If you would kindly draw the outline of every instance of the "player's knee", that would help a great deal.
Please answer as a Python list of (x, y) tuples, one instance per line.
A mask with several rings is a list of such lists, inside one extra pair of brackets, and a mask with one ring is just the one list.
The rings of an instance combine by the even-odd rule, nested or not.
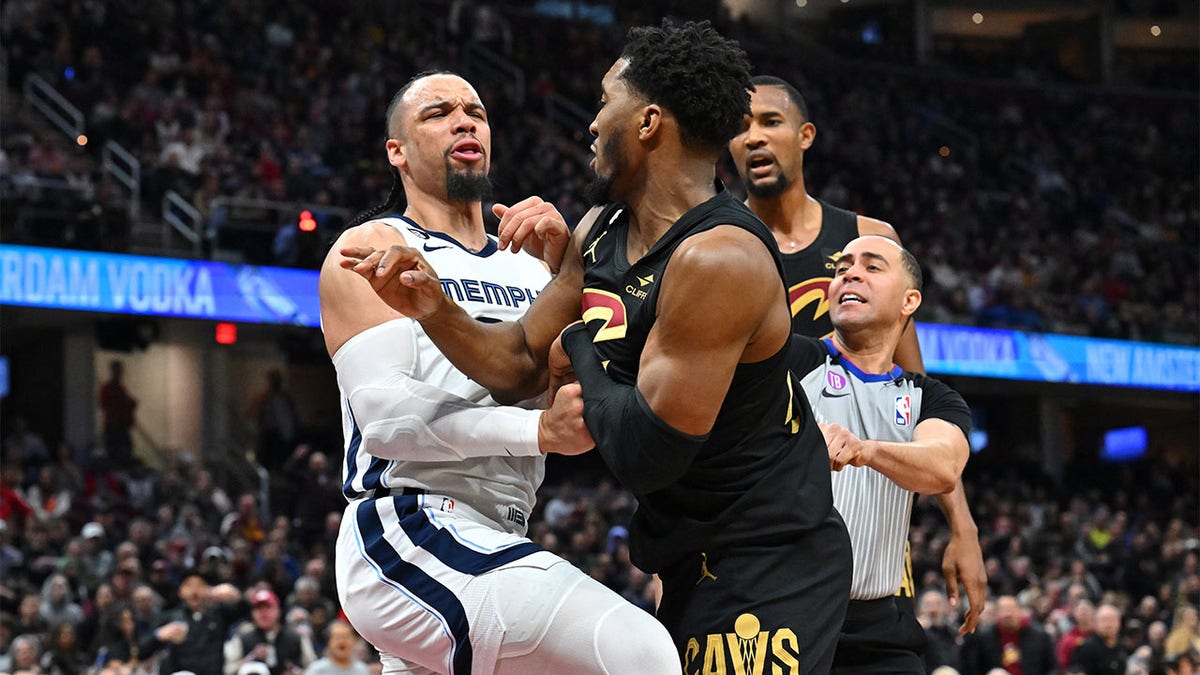
[(597, 656), (605, 671), (611, 675), (677, 675), (681, 670), (680, 659), (668, 633), (661, 623), (651, 615), (632, 605), (627, 605), (606, 615), (596, 629), (596, 643)]

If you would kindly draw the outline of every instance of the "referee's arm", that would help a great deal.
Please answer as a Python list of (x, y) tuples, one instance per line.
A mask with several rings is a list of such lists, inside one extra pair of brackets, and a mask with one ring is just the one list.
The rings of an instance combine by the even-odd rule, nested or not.
[(831, 469), (839, 472), (845, 465), (868, 466), (883, 474), (904, 489), (923, 494), (939, 494), (951, 491), (956, 485), (969, 455), (968, 441), (961, 428), (950, 422), (937, 418), (927, 418), (914, 427), (912, 442), (897, 442), (861, 440), (838, 424), (821, 424), (829, 450)]

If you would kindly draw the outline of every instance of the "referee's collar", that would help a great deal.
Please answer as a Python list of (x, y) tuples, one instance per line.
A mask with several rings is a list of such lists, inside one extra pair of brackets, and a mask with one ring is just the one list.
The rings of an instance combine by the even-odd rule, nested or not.
[(847, 371), (861, 381), (867, 383), (894, 381), (902, 376), (904, 370), (899, 366), (894, 364), (889, 372), (880, 374), (867, 373), (856, 365), (835, 346), (831, 338), (821, 339), (831, 357)]

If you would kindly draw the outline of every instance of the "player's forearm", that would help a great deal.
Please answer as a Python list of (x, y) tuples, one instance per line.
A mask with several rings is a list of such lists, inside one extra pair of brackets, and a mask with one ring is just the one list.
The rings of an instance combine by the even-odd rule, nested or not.
[(527, 343), (523, 324), (519, 321), (488, 324), (477, 321), (456, 305), (448, 301), (446, 305), (437, 312), (421, 320), (421, 326), (445, 356), (456, 368), (488, 390), (497, 401), (503, 404), (511, 404), (534, 397), (545, 391), (547, 380), (545, 356), (538, 358)]
[(562, 344), (578, 376), (584, 400), (584, 419), (599, 452), (612, 472), (625, 487), (636, 493), (645, 494), (667, 487), (684, 474), (707, 437), (684, 434), (659, 418), (634, 386), (617, 383), (604, 370), (583, 325), (563, 331)]
[(978, 537), (978, 527), (973, 519), (966, 498), (961, 476), (956, 482), (955, 487), (949, 492), (936, 495), (937, 500), (950, 527), (952, 536)]
[(905, 489), (922, 494), (939, 494), (949, 492), (954, 488), (962, 469), (957, 450), (950, 442), (940, 439), (927, 439), (905, 443), (877, 441), (867, 441), (872, 446), (869, 466), (878, 471)]

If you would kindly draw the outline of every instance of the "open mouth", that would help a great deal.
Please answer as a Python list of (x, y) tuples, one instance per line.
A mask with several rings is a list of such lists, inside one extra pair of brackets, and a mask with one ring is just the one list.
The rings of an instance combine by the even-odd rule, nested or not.
[(753, 153), (747, 158), (746, 165), (749, 174), (753, 176), (760, 176), (768, 174), (772, 169), (775, 164), (774, 158), (768, 153)]
[(839, 299), (839, 305), (854, 304), (866, 304), (866, 300), (860, 295), (853, 293), (844, 293)]
[(465, 163), (472, 163), (481, 160), (484, 155), (482, 146), (477, 140), (471, 139), (464, 139), (454, 144), (451, 148), (449, 155), (450, 157)]

